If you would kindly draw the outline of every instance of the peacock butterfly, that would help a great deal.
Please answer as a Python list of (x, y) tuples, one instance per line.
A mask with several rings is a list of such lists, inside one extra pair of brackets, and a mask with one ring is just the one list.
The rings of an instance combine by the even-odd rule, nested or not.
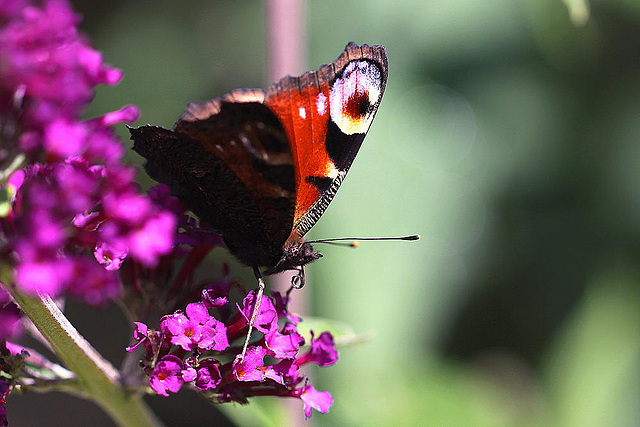
[(230, 251), (242, 262), (252, 267), (263, 287), (258, 267), (266, 267), (265, 274), (272, 274), (290, 269), (302, 270), (302, 266), (321, 257), (303, 237), (321, 216), (341, 185), (362, 143), (380, 104), (386, 85), (388, 65), (384, 46), (357, 45), (351, 41), (335, 61), (297, 77), (286, 76), (265, 91), (260, 89), (238, 89), (224, 96), (205, 102), (188, 104), (186, 111), (171, 130), (149, 125), (130, 129), (135, 151), (147, 159), (145, 170), (155, 179), (168, 185), (176, 196), (197, 215), (221, 234)]

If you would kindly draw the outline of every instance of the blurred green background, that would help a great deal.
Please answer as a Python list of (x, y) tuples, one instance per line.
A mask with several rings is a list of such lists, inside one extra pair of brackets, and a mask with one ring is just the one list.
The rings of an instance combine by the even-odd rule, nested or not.
[[(302, 292), (310, 294), (314, 315), (344, 323), (369, 340), (341, 350), (339, 364), (313, 372), (316, 388), (330, 391), (336, 400), (329, 414), (315, 414), (307, 426), (407, 426), (640, 426), (640, 2), (632, 0), (466, 0), (344, 1), (318, 0), (307, 3), (308, 69), (334, 60), (348, 41), (386, 45), (389, 58), (389, 81), (378, 115), (345, 184), (309, 237), (379, 236), (421, 233), (421, 242), (366, 243), (356, 250), (322, 246), (324, 258), (307, 269), (312, 281)], [(173, 125), (187, 101), (212, 98), (238, 87), (266, 87), (264, 5), (257, 1), (114, 1), (78, 0), (73, 4), (84, 17), (83, 28), (108, 62), (126, 71), (125, 79), (118, 87), (101, 89), (88, 115), (98, 115), (127, 103), (137, 104), (143, 113), (139, 124)], [(189, 392), (172, 399), (149, 399), (168, 425), (216, 425), (219, 414)], [(225, 407), (229, 421), (244, 425), (293, 425), (285, 411), (266, 398), (247, 407)], [(127, 334), (104, 346), (117, 364)], [(10, 421), (29, 420), (28, 416), (9, 408)], [(239, 267), (232, 272), (251, 284), (250, 273)], [(110, 421), (90, 414), (94, 427)], [(302, 405), (295, 401), (294, 412), (302, 413)], [(53, 408), (48, 418), (56, 424)], [(50, 403), (52, 396), (37, 396)]]

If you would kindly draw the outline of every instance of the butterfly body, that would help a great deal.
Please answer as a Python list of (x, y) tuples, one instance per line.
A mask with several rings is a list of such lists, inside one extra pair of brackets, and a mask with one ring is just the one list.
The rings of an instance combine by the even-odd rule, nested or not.
[(267, 89), (238, 89), (225, 96), (201, 103), (190, 103), (172, 130), (151, 126), (144, 126), (131, 130), (135, 150), (148, 160), (144, 168), (155, 179), (168, 185), (174, 194), (201, 219), (221, 233), (230, 251), (242, 262), (252, 267), (266, 267), (266, 274), (297, 268), (321, 257), (303, 237), (318, 220), (336, 193), (355, 157), (374, 117), (385, 88), (387, 73), (387, 60), (384, 47), (349, 44), (337, 60), (298, 77), (287, 76)]

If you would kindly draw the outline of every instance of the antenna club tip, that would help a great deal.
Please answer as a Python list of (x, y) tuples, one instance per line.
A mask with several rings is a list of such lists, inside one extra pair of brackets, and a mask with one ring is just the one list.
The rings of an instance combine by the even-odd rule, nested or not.
[(402, 237), (401, 240), (413, 241), (421, 239), (421, 235), (420, 234), (416, 234), (414, 235), (410, 235)]
[(350, 246), (351, 247), (356, 248), (360, 246), (360, 243), (357, 241), (355, 241), (351, 243)]

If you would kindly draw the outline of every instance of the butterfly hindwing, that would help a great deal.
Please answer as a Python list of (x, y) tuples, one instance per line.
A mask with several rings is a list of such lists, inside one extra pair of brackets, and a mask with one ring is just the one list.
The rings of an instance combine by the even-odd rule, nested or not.
[(199, 217), (221, 233), (230, 249), (241, 260), (250, 265), (271, 265), (279, 260), (283, 245), (291, 231), (295, 201), (294, 168), (288, 141), (279, 121), (269, 109), (259, 102), (226, 102), (226, 97), (203, 103), (192, 103), (172, 131), (147, 125), (131, 131), (136, 151), (147, 159), (145, 167), (152, 177), (169, 185), (174, 193)]

